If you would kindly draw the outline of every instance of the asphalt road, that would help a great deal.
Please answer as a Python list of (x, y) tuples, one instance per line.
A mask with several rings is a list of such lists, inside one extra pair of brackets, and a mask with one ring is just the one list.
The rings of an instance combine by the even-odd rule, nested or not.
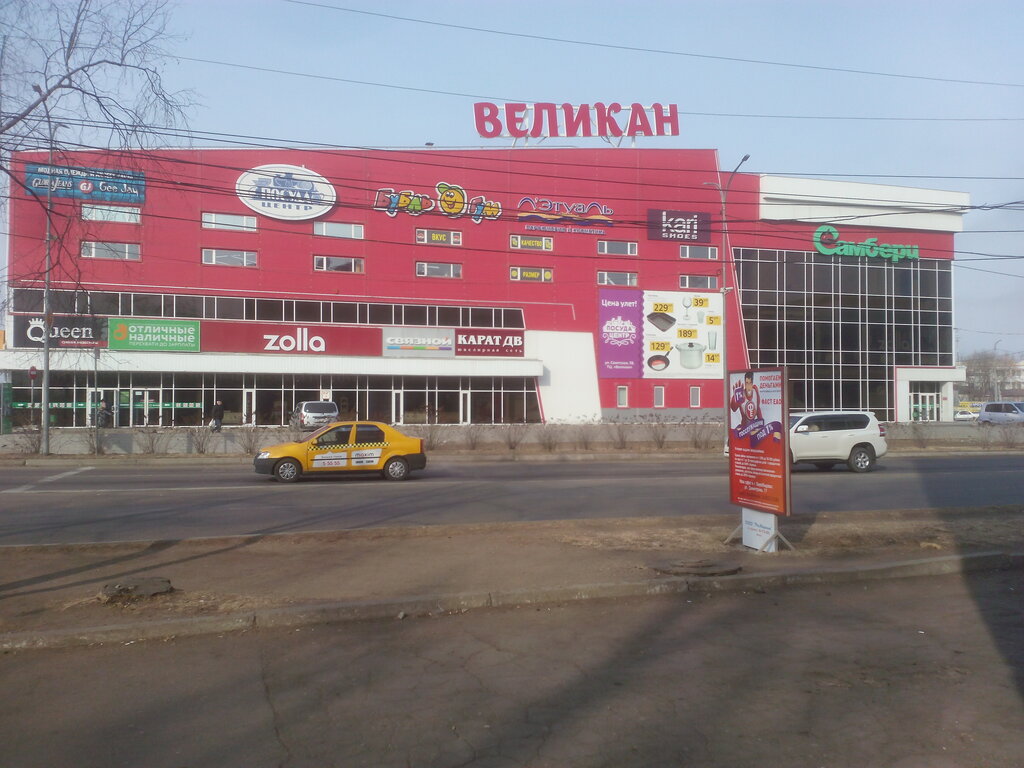
[[(381, 526), (728, 513), (737, 510), (727, 502), (727, 466), (723, 459), (646, 462), (565, 462), (445, 463), (442, 458), (404, 483), (384, 482), (378, 475), (322, 477), (287, 485), (254, 474), (249, 466), (211, 462), (208, 466), (89, 464), (71, 468), (0, 467), (0, 544), (70, 543), (344, 529)], [(794, 513), (1016, 504), (1024, 495), (1024, 456), (1017, 454), (969, 454), (926, 457), (887, 457), (872, 474), (855, 474), (841, 467), (826, 473), (811, 467), (798, 467), (793, 474)]]
[(0, 656), (0, 762), (7, 768), (39, 766), (189, 768), (331, 767), (616, 768), (865, 768), (1019, 768), (1024, 750), (1024, 618), (1019, 607), (1023, 573), (1015, 571), (736, 593), (577, 603), (554, 607), (483, 611), (433, 618), (363, 622)]

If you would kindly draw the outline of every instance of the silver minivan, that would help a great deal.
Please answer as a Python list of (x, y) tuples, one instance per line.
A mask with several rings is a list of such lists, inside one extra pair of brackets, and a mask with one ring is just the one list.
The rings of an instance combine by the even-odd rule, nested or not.
[(1024, 402), (1003, 401), (1001, 402), (989, 402), (983, 404), (977, 418), (977, 424), (995, 424), (1018, 423), (1024, 422)]
[(339, 410), (337, 404), (331, 401), (304, 401), (297, 403), (289, 419), (290, 426), (302, 430), (314, 430), (338, 420), (339, 416)]

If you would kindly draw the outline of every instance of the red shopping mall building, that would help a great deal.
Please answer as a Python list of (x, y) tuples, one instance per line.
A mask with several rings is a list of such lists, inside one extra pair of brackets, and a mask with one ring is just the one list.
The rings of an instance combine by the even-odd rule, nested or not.
[(799, 178), (722, 173), (715, 150), (547, 149), (370, 151), (269, 148), (99, 152), (21, 153), (14, 157), (7, 295), (0, 373), (14, 425), (38, 421), (43, 347), (49, 337), (51, 423), (86, 427), (101, 398), (113, 406), (117, 425), (199, 425), (216, 399), (224, 400), (229, 423), (284, 425), (295, 402), (333, 399), (343, 414), (395, 423), (468, 423), (579, 422), (624, 417), (705, 418), (722, 414), (724, 367), (786, 367), (795, 409), (873, 409), (881, 419), (952, 418), (954, 382), (964, 378), (954, 363), (951, 264), (967, 196), (956, 192)]

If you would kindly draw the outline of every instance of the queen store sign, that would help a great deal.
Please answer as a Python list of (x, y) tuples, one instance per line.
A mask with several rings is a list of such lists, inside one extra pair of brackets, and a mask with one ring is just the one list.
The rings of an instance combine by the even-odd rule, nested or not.
[[(105, 346), (103, 331), (106, 327), (106, 318), (99, 318), (76, 316), (54, 316), (49, 329), (50, 346), (58, 348), (92, 348)], [(43, 316), (14, 316), (14, 347), (43, 348), (46, 336), (46, 328)]]

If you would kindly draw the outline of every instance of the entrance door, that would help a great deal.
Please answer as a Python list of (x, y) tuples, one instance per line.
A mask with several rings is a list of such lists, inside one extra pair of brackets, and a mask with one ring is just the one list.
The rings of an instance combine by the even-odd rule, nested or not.
[[(157, 389), (132, 389), (131, 394), (131, 404), (129, 417), (131, 426), (159, 426), (161, 422), (161, 391)], [(124, 414), (121, 414), (123, 424)]]
[(392, 401), (392, 409), (391, 424), (404, 424), (404, 392), (400, 391), (394, 391)]
[(938, 420), (938, 397), (937, 393), (911, 393), (911, 402), (912, 420), (922, 422), (929, 422)]
[(256, 389), (247, 389), (242, 391), (242, 402), (241, 425), (256, 425)]
[(112, 413), (114, 417), (110, 426), (117, 426), (117, 419), (118, 403), (115, 398), (116, 390), (102, 389), (88, 389), (86, 395), (86, 426), (95, 426), (95, 420), (99, 407), (101, 401), (105, 401), (107, 407)]

